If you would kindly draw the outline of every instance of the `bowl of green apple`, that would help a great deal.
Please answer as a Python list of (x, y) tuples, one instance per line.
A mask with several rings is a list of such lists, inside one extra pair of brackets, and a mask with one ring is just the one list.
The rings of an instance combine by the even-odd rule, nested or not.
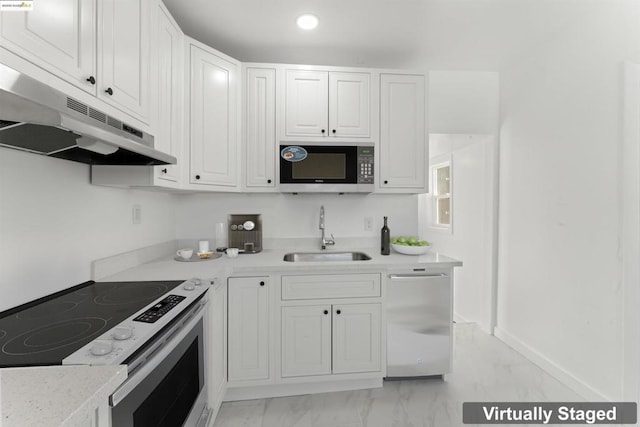
[(400, 236), (398, 237), (392, 237), (390, 240), (391, 246), (396, 252), (407, 255), (419, 255), (423, 254), (427, 252), (431, 249), (431, 245), (428, 241), (424, 240), (420, 240), (415, 236)]

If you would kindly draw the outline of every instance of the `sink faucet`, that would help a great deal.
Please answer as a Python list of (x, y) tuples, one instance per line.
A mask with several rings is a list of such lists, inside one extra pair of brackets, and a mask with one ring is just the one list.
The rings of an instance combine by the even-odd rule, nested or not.
[(325, 250), (327, 245), (328, 246), (335, 245), (335, 240), (333, 234), (331, 234), (331, 238), (329, 239), (325, 237), (325, 222), (324, 224), (325, 216), (325, 212), (323, 204), (320, 209), (320, 217), (319, 228), (322, 232), (321, 239), (321, 250)]

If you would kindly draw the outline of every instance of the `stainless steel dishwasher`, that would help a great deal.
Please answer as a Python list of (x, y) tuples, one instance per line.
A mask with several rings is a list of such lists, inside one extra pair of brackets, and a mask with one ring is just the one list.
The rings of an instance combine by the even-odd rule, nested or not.
[(452, 287), (450, 273), (416, 268), (413, 272), (390, 274), (387, 289), (387, 379), (397, 379), (416, 378), (428, 376), (442, 375), (451, 371), (452, 338)]

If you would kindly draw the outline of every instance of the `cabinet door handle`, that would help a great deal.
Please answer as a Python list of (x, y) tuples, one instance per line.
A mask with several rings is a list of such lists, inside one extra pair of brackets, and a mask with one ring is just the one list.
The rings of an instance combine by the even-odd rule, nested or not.
[(165, 174), (168, 172), (167, 168), (165, 168), (160, 171)]
[(328, 310), (324, 310), (324, 314), (327, 315), (329, 313)]
[(94, 76), (91, 76), (85, 80), (89, 82), (93, 85), (95, 85), (96, 81), (96, 78), (95, 80)]
[(337, 315), (340, 315), (341, 314), (341, 310), (339, 309), (337, 309), (336, 312)]
[(325, 129), (321, 129), (321, 133), (324, 134), (325, 134)]
[(388, 184), (388, 181), (386, 180), (384, 180), (384, 184)]
[(262, 280), (259, 284), (261, 285), (259, 286), (265, 286), (265, 282), (263, 281)]
[(110, 87), (106, 89), (105, 92), (106, 93), (111, 96), (113, 95), (113, 92), (112, 87), (111, 89)]
[(336, 134), (336, 129), (333, 129), (332, 132), (334, 134)]
[(269, 184), (273, 181), (270, 179), (268, 179), (267, 182)]
[(200, 180), (200, 175), (195, 175), (195, 179), (198, 180)]

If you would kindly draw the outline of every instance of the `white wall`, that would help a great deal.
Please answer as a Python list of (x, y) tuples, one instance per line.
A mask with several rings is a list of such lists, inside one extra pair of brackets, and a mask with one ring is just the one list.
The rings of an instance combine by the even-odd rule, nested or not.
[(429, 102), (429, 133), (434, 134), (497, 134), (499, 120), (499, 73), (495, 72), (461, 71), (429, 71)]
[(451, 161), (452, 182), (452, 228), (445, 230), (434, 226), (435, 220), (435, 212), (433, 208), (434, 197), (430, 195), (421, 195), (421, 228), (425, 237), (434, 245), (434, 250), (463, 261), (464, 266), (454, 271), (454, 319), (459, 322), (476, 322), (485, 332), (492, 333), (493, 268), (494, 238), (494, 206), (495, 198), (494, 183), (496, 138), (491, 135), (446, 135), (430, 134), (430, 165), (437, 164), (447, 160)]
[[(89, 280), (91, 261), (142, 247), (175, 239), (175, 229), (172, 196), (168, 194), (98, 187), (89, 184), (89, 166), (83, 164), (0, 148), (0, 311)], [(135, 203), (142, 207), (142, 224), (132, 224), (132, 207)]]
[(637, 57), (637, 28), (639, 24), (637, 1), (575, 2), (573, 17), (563, 30), (529, 50), (501, 73), (501, 104), (502, 118), (500, 170), (500, 239), (497, 335), (591, 399), (620, 398), (622, 391), (623, 329), (621, 275), (619, 260), (619, 205), (622, 86), (622, 61)]
[[(336, 240), (336, 248), (346, 247), (349, 237), (362, 237), (379, 238), (384, 216), (388, 216), (392, 235), (417, 233), (417, 195), (341, 195), (301, 194), (297, 195), (285, 194), (196, 194), (178, 196), (176, 209), (177, 235), (178, 239), (190, 239), (211, 238), (215, 236), (215, 224), (219, 222), (227, 223), (227, 214), (262, 214), (263, 238), (319, 238), (321, 232), (318, 228), (320, 206), (324, 204), (326, 233), (333, 233)], [(372, 231), (364, 231), (364, 220), (368, 215), (374, 219)]]

